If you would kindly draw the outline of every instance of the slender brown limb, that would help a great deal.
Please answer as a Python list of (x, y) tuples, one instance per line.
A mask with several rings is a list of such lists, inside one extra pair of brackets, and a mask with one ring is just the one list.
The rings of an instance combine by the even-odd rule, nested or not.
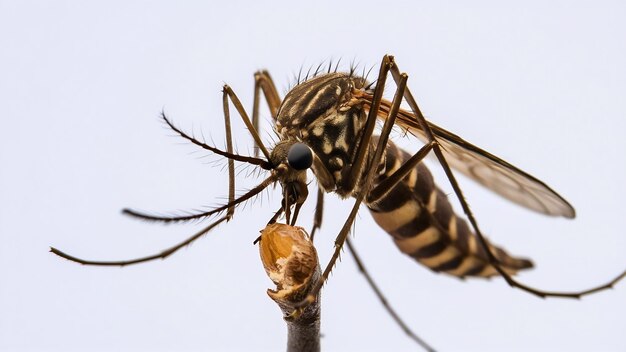
[[(516, 280), (504, 270), (501, 267), (498, 261), (492, 252), (485, 238), (480, 230), (477, 222), (464, 196), (458, 183), (441, 150), (441, 148), (409, 89), (404, 90), (404, 97), (411, 108), (420, 125), (430, 142), (434, 142), (433, 150), (449, 181), (461, 205), (463, 210), (477, 235), (481, 246), (487, 254), (489, 262), (510, 286), (518, 288), (542, 298), (549, 297), (574, 298), (578, 299), (583, 296), (604, 290), (612, 288), (615, 284), (626, 276), (626, 270), (607, 283), (589, 289), (573, 292), (547, 291), (537, 289), (524, 284)], [(401, 82), (403, 77), (397, 66), (392, 66), (391, 69), (392, 76), (396, 83)]]
[(253, 111), (253, 125), (258, 129), (258, 118), (259, 114), (258, 112), (260, 99), (259, 94), (262, 91), (269, 108), (272, 118), (277, 118), (278, 109), (281, 103), (281, 99), (272, 78), (268, 71), (264, 70), (256, 72), (254, 76), (255, 80), (255, 87)]
[(102, 266), (126, 266), (150, 261), (158, 259), (165, 259), (180, 249), (190, 244), (194, 241), (210, 231), (215, 227), (224, 221), (228, 220), (228, 216), (224, 216), (203, 229), (186, 240), (157, 254), (152, 255), (130, 260), (116, 261), (100, 261), (86, 260), (78, 258), (63, 252), (51, 246), (49, 251), (61, 257), (74, 262), (85, 265)]
[(167, 117), (163, 111), (162, 113), (162, 118), (170, 128), (181, 136), (194, 144), (199, 146), (204, 149), (208, 150), (214, 153), (225, 157), (232, 160), (249, 163), (250, 164), (259, 166), (267, 170), (273, 169), (271, 165), (268, 160), (235, 154), (234, 153), (226, 152), (202, 142), (188, 135), (174, 125)]
[(297, 220), (297, 218), (299, 214), (300, 210), (302, 206), (302, 203), (296, 203), (292, 219), (291, 220), (290, 225), (294, 226)]
[(238, 112), (253, 138), (256, 144), (260, 149), (263, 154), (268, 162), (270, 159), (270, 154), (269, 152), (263, 143), (259, 135), (257, 130), (252, 123), (239, 99), (236, 94), (228, 85), (224, 85), (223, 90), (229, 97), (234, 106)]
[(284, 208), (281, 204), (281, 207), (279, 208), (268, 222), (268, 225), (271, 224), (275, 223), (278, 219), (284, 212)]
[(379, 199), (387, 193), (405, 177), (423, 160), (432, 149), (436, 143), (431, 142), (425, 145), (392, 174), (370, 191), (367, 197), (368, 202), (372, 202)]
[(372, 289), (379, 300), (388, 313), (400, 328), (413, 340), (421, 346), (427, 351), (432, 352), (436, 350), (432, 347), (416, 334), (410, 328), (397, 313), (390, 304), (364, 265), (360, 257), (350, 239), (349, 237), (346, 242), (347, 247), (359, 270), (363, 274), (371, 289)]
[[(271, 116), (275, 119), (281, 102), (280, 96), (279, 96), (275, 85), (268, 71), (257, 71), (254, 76), (255, 80), (254, 95), (252, 119), (252, 123), (255, 129), (259, 132), (259, 113), (260, 91), (262, 91), (269, 108)], [(258, 158), (259, 148), (256, 144), (254, 147), (254, 156)]]
[[(233, 154), (233, 145), (232, 138), (230, 117), (228, 99), (226, 92), (223, 92), (223, 108), (225, 127), (227, 149), (228, 153)], [(228, 202), (230, 203), (234, 201), (235, 193), (235, 185), (234, 164), (234, 160), (229, 158), (228, 159)], [(228, 219), (231, 219), (234, 214), (235, 208), (234, 206), (228, 208), (226, 215)], [(255, 155), (256, 158), (259, 155)]]
[(148, 214), (129, 209), (123, 209), (122, 213), (133, 217), (148, 221), (175, 222), (195, 220), (202, 219), (214, 215), (231, 208), (255, 196), (261, 192), (267, 187), (276, 181), (282, 174), (281, 169), (277, 169), (277, 171), (272, 173), (270, 176), (246, 193), (238, 198), (222, 206), (216, 208), (209, 211), (200, 213), (180, 216), (160, 216)]
[(314, 236), (317, 229), (321, 228), (323, 217), (324, 192), (321, 187), (318, 187), (317, 192), (316, 208), (315, 209), (313, 225), (310, 235), (311, 241), (314, 241)]
[[(376, 87), (372, 101), (372, 106), (368, 114), (365, 126), (364, 126), (358, 149), (350, 173), (348, 189), (354, 189), (362, 174), (362, 171), (366, 164), (365, 159), (368, 153), (370, 142), (377, 120), (377, 111), (380, 105), (384, 89), (385, 84), (383, 83)], [(379, 71), (379, 81), (385, 82), (388, 70), (393, 64), (389, 57), (385, 55)]]
[(291, 213), (292, 215), (291, 208), (291, 199), (289, 196), (289, 191), (287, 188), (283, 187), (283, 198), (281, 202), (282, 204), (285, 216), (285, 222), (288, 224), (292, 223), (291, 222)]
[(308, 189), (305, 184), (304, 188), (296, 185), (292, 185), (293, 189), (285, 195), (288, 196), (291, 194), (298, 194), (297, 199), (295, 199), (295, 205), (293, 215), (290, 222), (288, 221), (289, 224), (293, 226), (295, 225), (302, 206), (306, 200), (308, 196)]

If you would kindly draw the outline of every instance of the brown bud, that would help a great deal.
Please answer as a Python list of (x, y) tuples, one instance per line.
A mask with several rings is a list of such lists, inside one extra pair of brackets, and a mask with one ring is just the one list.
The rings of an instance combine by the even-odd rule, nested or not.
[(276, 290), (268, 290), (268, 294), (273, 300), (288, 301), (296, 299), (304, 294), (316, 273), (318, 262), (316, 251), (304, 228), (275, 223), (267, 226), (262, 232), (259, 246), (261, 259), (267, 274), (272, 281), (277, 285)]

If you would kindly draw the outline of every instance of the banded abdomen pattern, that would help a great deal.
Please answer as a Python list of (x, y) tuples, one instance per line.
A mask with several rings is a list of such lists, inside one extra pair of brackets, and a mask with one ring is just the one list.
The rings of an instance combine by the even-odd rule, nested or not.
[[(376, 222), (393, 237), (395, 243), (401, 251), (436, 272), (443, 272), (460, 278), (468, 276), (487, 277), (497, 275), (495, 268), (488, 263), (487, 256), (477, 237), (470, 229), (466, 222), (455, 214), (447, 197), (434, 183), (432, 175), (423, 163), (419, 163), (405, 178), (379, 199), (367, 199), (367, 205)], [(374, 186), (388, 177), (408, 159), (410, 155), (389, 142), (383, 159), (378, 168), (379, 173)], [(499, 247), (489, 244), (492, 251), (501, 264), (502, 268), (512, 275), (519, 270), (533, 267), (531, 260), (512, 257)]]

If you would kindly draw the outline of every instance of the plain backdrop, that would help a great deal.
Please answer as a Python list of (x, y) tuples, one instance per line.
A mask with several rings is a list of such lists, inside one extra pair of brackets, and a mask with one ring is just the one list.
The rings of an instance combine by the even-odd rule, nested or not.
[[(300, 69), (341, 58), (345, 70), (351, 62), (376, 70), (384, 53), (394, 54), (401, 70), (409, 73), (409, 86), (429, 119), (542, 179), (573, 203), (579, 216), (573, 220), (546, 217), (515, 206), (466, 179), (459, 180), (485, 234), (512, 253), (532, 257), (537, 267), (518, 276), (524, 282), (544, 289), (579, 290), (607, 281), (626, 268), (626, 238), (624, 234), (626, 78), (626, 5), (618, 1), (525, 1), (516, 5), (493, 1), (451, 2), (407, 1), (293, 2), (187, 2), (123, 1), (0, 1), (0, 351), (274, 351), (286, 348), (286, 330), (278, 309), (264, 292), (273, 285), (264, 272), (253, 241), (280, 204), (279, 189), (269, 189), (262, 197), (238, 209), (234, 219), (167, 260), (122, 268), (84, 267), (49, 254), (49, 245), (89, 259), (126, 259), (155, 253), (192, 235), (202, 224), (157, 225), (122, 217), (123, 206), (162, 213), (222, 204), (227, 194), (227, 176), (221, 159), (173, 136), (157, 118), (163, 108), (178, 126), (223, 147), (221, 86), (231, 84), (247, 108), (251, 110), (254, 70), (268, 68), (283, 95)], [(401, 254), (364, 208), (352, 233), (357, 247), (388, 299), (416, 332), (440, 351), (626, 351), (626, 285), (579, 300), (541, 299), (508, 287), (501, 279), (464, 281), (433, 273)], [(346, 253), (323, 290), (323, 349), (329, 351), (396, 351), (419, 350), (390, 319)], [(324, 264), (352, 201), (328, 195), (324, 225), (315, 242)], [(237, 150), (244, 155), (251, 151), (252, 141), (241, 121), (234, 119)], [(248, 167), (237, 174), (239, 194), (262, 180)], [(268, 110), (262, 109), (263, 136), (270, 145), (274, 137)], [(396, 133), (394, 140), (408, 150), (416, 151), (421, 143)], [(304, 210), (299, 223), (309, 228), (313, 212), (312, 199)], [(438, 166), (430, 163), (443, 190), (452, 193)]]

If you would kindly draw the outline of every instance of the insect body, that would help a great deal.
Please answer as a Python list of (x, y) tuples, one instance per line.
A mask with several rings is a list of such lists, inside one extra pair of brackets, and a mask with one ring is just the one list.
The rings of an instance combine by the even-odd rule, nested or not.
[[(394, 241), (401, 251), (433, 270), (461, 277), (468, 276), (497, 276), (497, 271), (490, 265), (485, 251), (464, 221), (455, 215), (445, 194), (435, 186), (432, 176), (424, 164), (420, 162), (408, 174), (382, 195), (374, 195), (363, 189), (362, 184), (365, 174), (372, 166), (367, 165), (356, 181), (351, 173), (367, 117), (364, 85), (366, 79), (345, 73), (328, 73), (313, 78), (297, 86), (287, 95), (278, 111), (277, 129), (282, 140), (301, 140), (312, 149), (319, 162), (313, 164), (313, 170), (320, 185), (326, 192), (334, 192), (345, 197), (365, 191), (365, 202), (376, 222), (393, 237)], [(386, 180), (411, 157), (408, 153), (399, 149), (393, 143), (388, 142), (381, 161), (376, 167), (376, 176), (371, 188), (375, 188)], [(512, 274), (517, 270), (533, 267), (529, 260), (513, 258), (500, 249), (492, 246), (492, 250), (504, 268)], [(379, 138), (374, 137), (367, 148), (366, 159), (371, 159)]]

